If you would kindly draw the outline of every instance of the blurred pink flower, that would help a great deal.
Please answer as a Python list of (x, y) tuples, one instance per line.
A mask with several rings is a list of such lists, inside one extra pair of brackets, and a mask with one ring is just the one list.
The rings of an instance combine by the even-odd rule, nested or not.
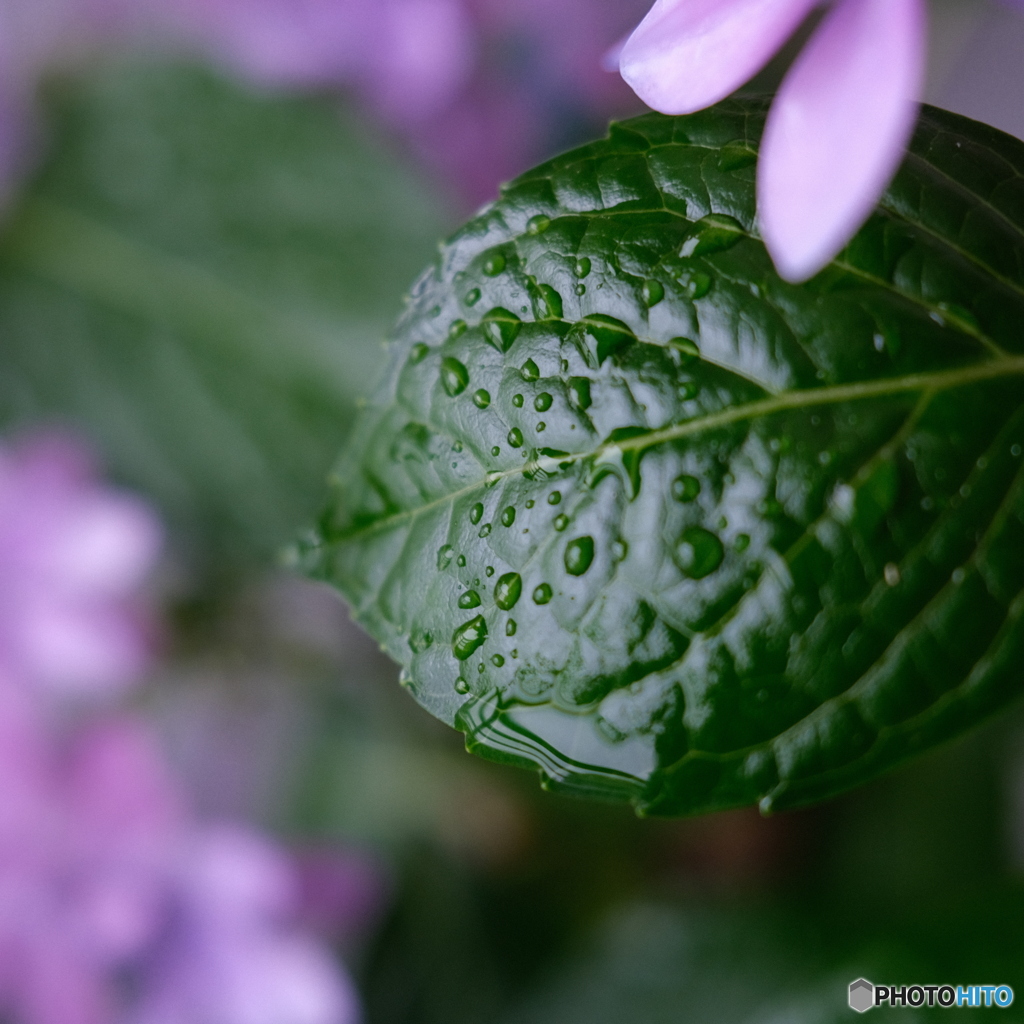
[(173, 912), (156, 951), (139, 975), (143, 994), (138, 1006), (128, 1013), (124, 1024), (191, 1024), (208, 1021), (218, 1024), (355, 1024), (360, 1015), (356, 993), (325, 948), (291, 925), (298, 910), (299, 885), (295, 869), (282, 853), (263, 838), (242, 827), (222, 825), (193, 835), (176, 873)]
[[(836, 0), (786, 76), (771, 109), (762, 142), (757, 178), (760, 231), (781, 275), (792, 281), (803, 281), (822, 269), (846, 244), (872, 210), (901, 161), (914, 124), (923, 80), (926, 39), (925, 0)], [(688, 113), (713, 104), (736, 90), (760, 70), (812, 10), (819, 0), (658, 0), (621, 50), (620, 67), (623, 77), (649, 105), (666, 113)]]
[[(296, 927), (299, 885), (296, 870), (283, 853), (255, 833), (237, 826), (200, 827), (189, 820), (148, 729), (137, 720), (125, 718), (94, 725), (62, 745), (46, 729), (25, 693), (11, 689), (0, 691), (0, 1009), (19, 1024), (287, 1024), (354, 1024), (360, 1014), (352, 986), (325, 948)], [(134, 979), (127, 993), (118, 984), (125, 976)]]
[(161, 541), (160, 527), (151, 511), (137, 499), (97, 483), (89, 457), (76, 441), (55, 435), (0, 449), (0, 658), (0, 677), (54, 694), (117, 691), (138, 680), (150, 653), (150, 638), (138, 604), (137, 590), (154, 565)]
[(19, 1024), (108, 1024), (117, 1010), (111, 975), (153, 938), (163, 909), (164, 890), (181, 821), (179, 805), (147, 733), (138, 724), (120, 720), (87, 730), (60, 750), (25, 692), (10, 688), (0, 692), (0, 1012)]

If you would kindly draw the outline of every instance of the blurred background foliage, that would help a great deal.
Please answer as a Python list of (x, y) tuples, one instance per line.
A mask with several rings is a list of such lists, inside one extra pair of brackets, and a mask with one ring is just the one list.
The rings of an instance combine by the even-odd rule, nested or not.
[[(280, 552), (319, 508), (325, 478), (380, 364), (381, 342), (409, 284), (466, 208), (466, 198), (421, 166), (352, 99), (255, 91), (197, 63), (133, 59), (100, 62), (46, 86), (47, 144), (37, 172), (11, 203), (0, 239), (0, 420), (9, 432), (56, 420), (93, 439), (115, 479), (150, 496), (170, 525), (171, 548), (158, 590), (171, 609), (165, 659), (143, 697), (201, 808), (211, 813), (248, 815), (275, 828), (308, 854), (341, 842), (388, 864), (390, 900), (362, 938), (335, 936), (361, 984), (368, 1024), (618, 1024), (625, 1021), (828, 1022), (846, 1017), (846, 985), (861, 974), (879, 983), (1007, 983), (1024, 996), (1024, 722), (1019, 712), (830, 805), (766, 820), (747, 810), (680, 822), (638, 821), (623, 807), (584, 804), (541, 792), (532, 776), (465, 756), (460, 739), (417, 708), (396, 685), (396, 670), (353, 625), (338, 598), (280, 568)], [(998, 54), (1020, 24), (988, 4), (937, 1), (932, 99), (952, 96), (964, 112), (1012, 120), (1024, 106), (1024, 87)], [(544, 146), (570, 143), (593, 128), (594, 113), (563, 102)], [(928, 1019), (941, 1011), (905, 1010), (900, 1019)], [(1024, 1020), (1016, 1006), (1000, 1018)]]

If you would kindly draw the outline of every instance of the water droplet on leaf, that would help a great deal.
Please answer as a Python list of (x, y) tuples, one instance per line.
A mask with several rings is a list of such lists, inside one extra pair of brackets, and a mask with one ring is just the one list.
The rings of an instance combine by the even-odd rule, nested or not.
[(420, 362), (426, 357), (429, 352), (429, 347), (425, 344), (421, 342), (414, 345), (413, 346), (410, 352), (410, 362), (416, 364)]
[(661, 302), (665, 294), (663, 285), (658, 281), (651, 279), (645, 280), (641, 288), (641, 294), (642, 300), (646, 306), (652, 307)]
[(584, 278), (588, 276), (591, 271), (592, 264), (590, 259), (586, 257), (582, 257), (576, 260), (574, 267), (574, 273), (579, 278)]
[(585, 410), (591, 406), (592, 402), (591, 396), (590, 379), (583, 377), (571, 377), (568, 382), (568, 398), (570, 406), (577, 410)]
[(439, 549), (437, 559), (437, 566), (439, 570), (443, 570), (447, 568), (451, 561), (454, 551), (451, 545), (445, 544)]
[(454, 631), (452, 639), (452, 647), (453, 653), (458, 660), (465, 661), (485, 643), (488, 635), (486, 621), (481, 614), (473, 619), (461, 625)]
[(527, 222), (526, 228), (529, 235), (539, 235), (546, 231), (550, 226), (551, 222), (550, 218), (542, 214), (538, 214), (530, 218)]
[(508, 442), (512, 448), (520, 448), (523, 444), (523, 436), (521, 430), (518, 428), (512, 428), (507, 435)]
[(690, 339), (683, 337), (675, 337), (668, 343), (681, 353), (683, 366), (692, 362), (700, 357), (700, 349), (696, 342)]
[(481, 290), (478, 288), (474, 288), (468, 291), (464, 297), (464, 301), (466, 305), (472, 307), (481, 299)]
[(430, 647), (433, 642), (433, 636), (429, 631), (419, 630), (413, 633), (409, 640), (409, 644), (414, 653), (421, 653)]
[(547, 500), (550, 505), (558, 505), (561, 501), (562, 497), (559, 491), (555, 490), (550, 493)]
[(510, 527), (514, 524), (516, 516), (516, 509), (512, 506), (507, 506), (501, 514), (500, 519), (503, 526)]
[(524, 379), (528, 381), (534, 381), (538, 379), (540, 375), (539, 368), (533, 359), (528, 359), (521, 368), (521, 373)]
[(684, 571), (693, 579), (702, 579), (718, 569), (724, 558), (724, 548), (718, 536), (704, 528), (694, 526), (686, 529), (683, 533), (679, 544), (676, 549), (679, 562)]
[(542, 392), (535, 397), (534, 402), (534, 407), (537, 412), (545, 412), (551, 408), (553, 401), (552, 395), (546, 392)]
[(519, 600), (522, 592), (522, 582), (519, 573), (512, 572), (502, 575), (495, 585), (494, 594), (495, 603), (502, 610), (507, 611), (514, 607)]
[(502, 273), (506, 266), (506, 259), (504, 255), (500, 253), (495, 253), (488, 257), (483, 265), (483, 270), (484, 274), (490, 277), (495, 277)]
[(567, 572), (572, 575), (579, 576), (584, 575), (591, 565), (594, 557), (594, 540), (589, 536), (583, 536), (572, 540), (567, 544), (564, 555), (564, 564)]
[(550, 602), (553, 595), (552, 587), (546, 583), (542, 583), (535, 588), (532, 595), (533, 601), (538, 605), (545, 605)]
[(484, 509), (482, 503), (476, 502), (472, 507), (469, 514), (470, 520), (474, 525), (480, 522), (483, 515)]
[(672, 487), (673, 496), (679, 501), (683, 503), (691, 502), (697, 498), (701, 491), (701, 482), (695, 477), (686, 474), (678, 476), (673, 482)]
[(473, 401), (476, 406), (481, 409), (485, 409), (490, 405), (491, 399), (489, 392), (484, 389), (480, 389), (473, 393)]
[(515, 341), (523, 323), (516, 314), (502, 307), (494, 307), (482, 318), (481, 325), (485, 339), (501, 353), (506, 353)]
[(470, 609), (480, 606), (481, 602), (479, 595), (476, 591), (470, 590), (459, 596), (457, 604), (460, 609)]
[(469, 381), (469, 374), (467, 368), (458, 360), (452, 357), (447, 357), (441, 361), (441, 382), (445, 391), (449, 396), (454, 397), (464, 391)]

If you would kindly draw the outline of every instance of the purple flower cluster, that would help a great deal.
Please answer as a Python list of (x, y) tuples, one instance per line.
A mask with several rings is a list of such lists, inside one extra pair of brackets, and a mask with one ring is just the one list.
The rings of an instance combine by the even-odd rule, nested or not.
[(111, 700), (140, 678), (153, 640), (139, 601), (140, 587), (158, 555), (161, 529), (142, 503), (98, 484), (82, 447), (64, 438), (50, 437), (0, 449), (0, 847), (0, 1017), (22, 1024), (351, 1024), (360, 1016), (352, 987), (326, 948), (298, 927), (302, 880), (297, 866), (269, 840), (243, 825), (198, 823), (167, 769), (154, 736), (142, 718), (113, 708)]

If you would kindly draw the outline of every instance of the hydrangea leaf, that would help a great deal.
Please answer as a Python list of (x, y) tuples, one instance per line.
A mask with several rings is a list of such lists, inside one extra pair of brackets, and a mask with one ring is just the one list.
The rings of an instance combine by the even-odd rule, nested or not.
[(780, 281), (756, 232), (753, 166), (731, 154), (757, 151), (766, 105), (738, 99), (686, 118), (652, 114), (612, 127), (608, 138), (553, 160), (518, 179), (451, 239), (415, 286), (393, 341), (391, 371), (364, 414), (337, 474), (334, 500), (305, 551), (311, 571), (339, 586), (366, 627), (404, 667), (403, 682), (424, 707), (465, 732), (469, 749), (496, 760), (536, 767), (551, 788), (633, 801), (640, 813), (677, 815), (757, 802), (767, 811), (826, 799), (963, 730), (1019, 695), (1024, 633), (1024, 143), (954, 115), (926, 107), (904, 166), (870, 221), (831, 266), (803, 287)]

